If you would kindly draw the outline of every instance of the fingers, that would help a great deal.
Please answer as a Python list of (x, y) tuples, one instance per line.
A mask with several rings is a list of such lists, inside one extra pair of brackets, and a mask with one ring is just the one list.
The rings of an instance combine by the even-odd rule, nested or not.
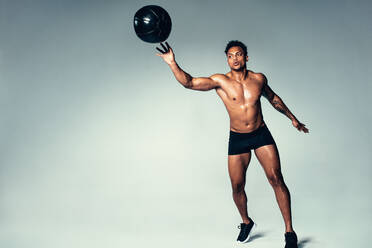
[(308, 133), (310, 131), (304, 126), (306, 125), (298, 121), (297, 121), (293, 123), (293, 125), (297, 130), (301, 132), (302, 130), (304, 133)]
[(160, 43), (160, 44), (165, 51), (167, 51), (168, 50), (166, 46), (162, 43)]
[(167, 53), (163, 51), (160, 49), (160, 48), (156, 47), (157, 50), (162, 54)]
[(167, 42), (165, 42), (166, 46), (162, 43), (160, 43), (160, 44), (163, 49), (162, 51), (160, 48), (156, 47), (157, 50), (163, 54), (168, 53), (171, 49), (171, 48)]
[(304, 133), (308, 133), (309, 131), (305, 126), (304, 128), (304, 124), (299, 130), (299, 131), (303, 131)]
[(296, 130), (297, 128), (299, 132), (300, 130), (300, 132), (303, 131), (304, 133), (308, 133), (309, 131), (305, 126), (305, 124), (299, 123), (296, 125), (295, 124)]
[(160, 44), (165, 51), (166, 52), (170, 51), (169, 50), (163, 43), (160, 43)]
[(306, 133), (308, 133), (309, 132), (307, 128), (306, 129), (305, 124), (301, 124), (301, 128), (303, 132), (304, 131)]

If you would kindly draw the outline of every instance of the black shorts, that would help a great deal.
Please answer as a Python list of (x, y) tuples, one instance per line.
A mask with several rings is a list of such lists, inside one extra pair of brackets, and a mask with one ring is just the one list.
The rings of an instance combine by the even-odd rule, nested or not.
[(250, 152), (251, 149), (256, 149), (259, 147), (270, 144), (275, 144), (275, 142), (266, 124), (249, 133), (240, 133), (230, 130), (229, 141), (228, 151), (228, 155), (233, 155)]

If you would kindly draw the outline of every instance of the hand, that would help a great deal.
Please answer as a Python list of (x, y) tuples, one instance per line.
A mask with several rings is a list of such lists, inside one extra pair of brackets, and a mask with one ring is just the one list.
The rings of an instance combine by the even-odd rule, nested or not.
[(166, 46), (161, 43), (160, 44), (164, 50), (164, 51), (157, 47), (156, 48), (161, 54), (156, 53), (158, 54), (155, 55), (162, 57), (164, 61), (168, 64), (174, 63), (175, 61), (175, 57), (172, 49), (167, 42), (165, 42)]
[(299, 122), (299, 121), (295, 119), (296, 120), (292, 120), (292, 122), (293, 126), (299, 130), (300, 131), (304, 131), (302, 132), (307, 133), (310, 131), (304, 126), (306, 125)]

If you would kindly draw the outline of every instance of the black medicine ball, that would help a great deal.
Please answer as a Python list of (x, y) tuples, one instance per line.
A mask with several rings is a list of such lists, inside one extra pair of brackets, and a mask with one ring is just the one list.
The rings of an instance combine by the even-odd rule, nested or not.
[(171, 19), (169, 15), (166, 10), (159, 6), (155, 5), (149, 5), (143, 7), (137, 11), (134, 17), (134, 28), (137, 35), (140, 39), (146, 42), (151, 43), (159, 43), (164, 41), (168, 38), (171, 31), (171, 25), (172, 27)]

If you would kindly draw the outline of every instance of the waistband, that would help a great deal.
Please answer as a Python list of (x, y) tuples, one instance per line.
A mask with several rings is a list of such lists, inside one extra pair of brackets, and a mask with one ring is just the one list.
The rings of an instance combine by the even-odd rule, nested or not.
[(235, 132), (231, 130), (230, 131), (230, 135), (236, 135), (245, 136), (250, 137), (248, 136), (253, 136), (261, 132), (266, 129), (268, 129), (266, 124), (264, 124), (264, 125), (251, 132), (245, 133)]

